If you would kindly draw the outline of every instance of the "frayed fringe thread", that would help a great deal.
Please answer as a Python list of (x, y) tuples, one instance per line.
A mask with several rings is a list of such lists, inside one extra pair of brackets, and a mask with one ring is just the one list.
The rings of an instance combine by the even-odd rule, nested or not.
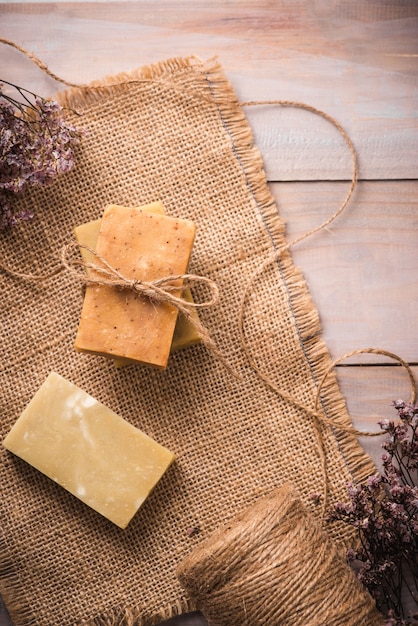
[(212, 100), (206, 81), (206, 73), (212, 71), (214, 67), (220, 67), (215, 57), (205, 63), (196, 56), (181, 58), (174, 58), (115, 75), (107, 76), (102, 79), (93, 81), (87, 85), (69, 88), (56, 94), (56, 98), (62, 107), (82, 111), (82, 109), (113, 95), (119, 94), (136, 87), (145, 90), (150, 86), (155, 87), (156, 82), (168, 91), (172, 91), (185, 97), (191, 97), (200, 101)]
[(112, 609), (107, 612), (93, 618), (78, 623), (77, 626), (158, 626), (161, 622), (180, 615), (193, 612), (197, 610), (193, 602), (185, 598), (176, 602), (176, 603), (165, 610), (161, 610), (151, 615), (146, 610), (136, 607), (129, 607), (117, 609)]
[(20, 581), (10, 556), (9, 551), (4, 538), (0, 535), (0, 594), (12, 621), (15, 626), (36, 626), (36, 622), (30, 608), (21, 585)]
[[(218, 106), (223, 123), (231, 137), (236, 157), (242, 168), (246, 179), (246, 183), (262, 215), (275, 248), (279, 249), (285, 245), (285, 222), (279, 215), (274, 198), (270, 193), (262, 159), (258, 149), (255, 145), (249, 125), (232, 89), (219, 67), (213, 67), (208, 75), (214, 100)], [(280, 256), (277, 262), (287, 291), (289, 303), (295, 323), (300, 343), (311, 371), (312, 401), (313, 403), (319, 383), (331, 365), (332, 361), (327, 346), (321, 338), (322, 330), (317, 309), (311, 298), (302, 272), (294, 266), (289, 249)], [(343, 430), (353, 428), (346, 404), (345, 399), (340, 390), (335, 372), (330, 372), (321, 394), (322, 407), (328, 417), (344, 428), (333, 431), (333, 440), (344, 465), (348, 469), (352, 482), (361, 482), (376, 471), (376, 467), (372, 459), (364, 452), (355, 436)], [(330, 533), (337, 543), (346, 543), (351, 541), (346, 535), (342, 541), (337, 523), (333, 529), (329, 528)], [(222, 85), (220, 102), (217, 99), (217, 84)]]

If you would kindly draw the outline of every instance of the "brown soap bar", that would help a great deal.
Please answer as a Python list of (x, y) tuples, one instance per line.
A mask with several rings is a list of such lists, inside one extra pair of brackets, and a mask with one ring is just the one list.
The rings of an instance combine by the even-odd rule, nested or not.
[[(95, 263), (94, 255), (83, 246), (86, 246), (92, 250), (96, 249), (101, 223), (101, 218), (82, 224), (74, 228), (74, 234), (81, 247), (80, 252), (85, 263)], [(185, 316), (180, 314), (177, 319), (171, 346), (171, 352), (187, 348), (201, 342), (201, 337), (192, 322)], [(157, 201), (137, 208), (141, 210), (165, 215), (165, 211), (161, 202)], [(192, 295), (188, 287), (182, 292), (182, 298), (189, 303), (193, 303)], [(129, 360), (119, 359), (113, 359), (117, 367), (132, 363)], [(198, 320), (197, 310), (191, 307), (191, 316)], [(87, 274), (91, 270), (87, 268)]]
[[(167, 364), (178, 312), (173, 305), (166, 303), (157, 303), (130, 290), (101, 285), (87, 285), (75, 346), (77, 350), (149, 364), (164, 369)], [(126, 278), (150, 281), (186, 272), (195, 236), (195, 224), (190, 221), (117, 205), (109, 205), (104, 212), (95, 252)], [(177, 280), (179, 288), (174, 294), (181, 295), (182, 280)]]

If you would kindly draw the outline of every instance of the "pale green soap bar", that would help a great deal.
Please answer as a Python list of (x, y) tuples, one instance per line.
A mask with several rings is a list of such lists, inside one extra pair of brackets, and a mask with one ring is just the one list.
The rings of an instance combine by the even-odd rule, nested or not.
[(27, 462), (63, 487), (86, 504), (120, 527), (124, 529), (175, 458), (172, 453), (81, 389), (52, 371), (3, 441), (4, 447)]

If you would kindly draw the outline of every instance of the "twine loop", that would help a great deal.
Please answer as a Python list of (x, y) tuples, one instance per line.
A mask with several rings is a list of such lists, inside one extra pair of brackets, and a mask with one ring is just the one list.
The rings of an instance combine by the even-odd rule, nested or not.
[[(380, 436), (383, 432), (366, 432), (338, 423), (327, 416), (325, 410), (321, 406), (321, 392), (326, 379), (337, 364), (348, 357), (365, 352), (384, 355), (394, 359), (408, 372), (412, 389), (412, 402), (416, 401), (416, 389), (414, 375), (408, 364), (396, 355), (384, 350), (373, 348), (355, 350), (340, 357), (330, 365), (316, 389), (313, 405), (309, 406), (278, 386), (268, 373), (260, 368), (251, 353), (246, 339), (244, 320), (247, 300), (251, 289), (259, 276), (269, 267), (276, 262), (296, 244), (325, 228), (341, 214), (351, 199), (358, 180), (358, 161), (354, 145), (347, 133), (338, 121), (330, 115), (315, 107), (301, 102), (284, 100), (255, 100), (236, 103), (243, 107), (269, 105), (298, 108), (318, 115), (333, 125), (338, 131), (345, 142), (350, 154), (352, 163), (352, 172), (351, 181), (347, 195), (336, 211), (326, 220), (273, 252), (248, 281), (243, 293), (239, 313), (238, 331), (242, 348), (252, 369), (268, 387), (312, 419), (317, 440), (325, 482), (324, 489), (323, 516), (326, 508), (328, 482), (323, 427), (328, 426), (352, 436)], [(158, 302), (167, 302), (177, 307), (178, 311), (188, 319), (200, 335), (203, 343), (207, 346), (236, 378), (243, 379), (228, 364), (197, 317), (191, 314), (191, 307), (205, 307), (215, 305), (219, 296), (216, 284), (208, 278), (191, 274), (167, 277), (148, 283), (143, 281), (128, 279), (97, 256), (102, 265), (83, 263), (85, 269), (91, 268), (99, 275), (91, 276), (76, 269), (81, 262), (73, 259), (70, 263), (68, 256), (73, 243), (63, 249), (60, 266), (52, 270), (50, 274), (39, 276), (20, 273), (2, 264), (2, 269), (11, 275), (27, 280), (43, 280), (55, 276), (64, 267), (86, 284), (94, 283), (112, 286), (119, 289), (127, 289)], [(208, 301), (196, 304), (188, 303), (171, 292), (179, 288), (172, 283), (181, 279), (189, 283), (197, 282), (209, 286), (212, 296)], [(0, 42), (13, 47), (24, 54), (42, 70), (52, 78), (70, 87), (100, 91), (101, 85), (74, 84), (54, 74), (40, 59), (16, 43), (1, 37)], [(138, 83), (148, 84), (151, 78), (136, 78), (132, 80), (127, 78), (123, 84)], [(167, 81), (166, 87), (183, 90)], [(200, 93), (198, 97), (205, 100), (204, 94)]]
[[(61, 262), (63, 267), (85, 284), (93, 284), (112, 287), (121, 290), (126, 289), (136, 293), (156, 302), (171, 304), (189, 318), (191, 308), (206, 308), (216, 305), (219, 300), (219, 289), (215, 282), (207, 277), (188, 273), (167, 276), (151, 281), (146, 281), (139, 279), (132, 279), (127, 277), (109, 263), (93, 249), (85, 245), (72, 242), (63, 247), (61, 254)], [(173, 293), (195, 284), (203, 284), (209, 288), (211, 295), (210, 299), (200, 302), (188, 302)], [(80, 248), (84, 249), (94, 256), (97, 262), (85, 262), (70, 255)], [(87, 273), (83, 270), (93, 270)]]
[[(189, 273), (167, 276), (151, 281), (146, 281), (128, 278), (110, 264), (94, 250), (88, 246), (72, 242), (63, 247), (61, 253), (61, 267), (68, 271), (85, 285), (99, 285), (121, 290), (128, 290), (140, 296), (155, 302), (168, 304), (174, 306), (180, 314), (184, 315), (199, 335), (202, 342), (206, 347), (221, 363), (232, 376), (241, 380), (241, 375), (233, 369), (215, 343), (197, 315), (191, 314), (194, 308), (207, 308), (216, 305), (219, 300), (219, 289), (215, 282), (207, 277)], [(210, 290), (210, 298), (200, 302), (187, 302), (175, 293), (193, 284), (205, 285)], [(94, 258), (96, 262), (85, 262), (73, 254), (81, 248), (87, 250)]]
[[(410, 400), (410, 404), (415, 404), (417, 397), (416, 383), (414, 373), (410, 365), (395, 353), (382, 349), (370, 347), (368, 348), (357, 349), (349, 352), (341, 356), (334, 360), (325, 372), (321, 380), (318, 385), (314, 405), (314, 410), (318, 412), (321, 395), (321, 392), (326, 380), (333, 369), (343, 361), (351, 357), (362, 354), (374, 354), (382, 356), (385, 356), (398, 362), (399, 365), (403, 367), (407, 374), (409, 379), (411, 391)], [(359, 435), (359, 436), (380, 434), (382, 433), (367, 433), (360, 431), (355, 431), (355, 434)]]

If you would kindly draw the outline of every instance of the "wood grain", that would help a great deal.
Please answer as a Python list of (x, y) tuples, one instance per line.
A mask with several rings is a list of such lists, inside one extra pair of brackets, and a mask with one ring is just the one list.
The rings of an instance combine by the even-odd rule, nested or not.
[[(397, 414), (392, 404), (394, 400), (402, 399), (409, 402), (411, 395), (411, 390), (408, 377), (401, 367), (391, 366), (367, 366), (363, 367), (339, 366), (337, 370), (338, 381), (355, 428), (364, 432), (381, 432), (377, 422), (382, 419), (396, 420)], [(363, 448), (373, 459), (379, 469), (381, 469), (382, 443), (385, 437), (360, 437), (359, 441)], [(418, 379), (418, 367), (414, 365), (413, 369), (416, 379)]]
[[(304, 102), (331, 114), (342, 124), (355, 144), (359, 159), (361, 181), (347, 209), (331, 226), (292, 248), (294, 261), (303, 271), (321, 319), (324, 339), (334, 359), (351, 350), (371, 346), (393, 351), (413, 365), (418, 376), (417, 299), (418, 235), (418, 115), (418, 3), (409, 1), (311, 0), (138, 0), (134, 2), (4, 2), (0, 4), (0, 35), (16, 41), (45, 61), (54, 72), (71, 81), (80, 83), (177, 56), (218, 57), (241, 101), (276, 99)], [(264, 160), (266, 173), (291, 240), (327, 219), (345, 198), (351, 173), (350, 157), (341, 136), (326, 120), (305, 111), (276, 105), (244, 109)], [(377, 419), (394, 417), (393, 398), (409, 398), (409, 381), (401, 367), (375, 357), (358, 356), (337, 367), (337, 376), (355, 426), (362, 431), (378, 430)], [(0, 77), (18, 83), (43, 95), (51, 95), (63, 87), (45, 75), (15, 49), (0, 47)], [(361, 445), (380, 466), (382, 438), (361, 437)], [(170, 620), (164, 626), (206, 626), (206, 622), (196, 614)], [(0, 603), (0, 626), (7, 625), (6, 615)]]
[[(342, 214), (326, 229), (298, 244), (291, 250), (294, 262), (301, 267), (320, 315), (324, 339), (334, 359), (351, 350), (369, 347), (382, 348), (396, 353), (407, 361), (418, 363), (418, 336), (416, 330), (417, 273), (418, 265), (418, 181), (413, 181), (360, 182), (354, 196)], [(320, 224), (333, 214), (345, 197), (348, 187), (346, 183), (326, 182), (307, 182), (303, 183), (274, 183), (270, 185), (281, 215), (287, 222), (287, 237), (289, 242)], [(375, 362), (372, 357), (357, 357), (357, 362)]]
[[(291, 0), (276, 2), (183, 0), (179, 2), (139, 0), (135, 2), (7, 3), (0, 5), (0, 34), (14, 40), (42, 58), (56, 73), (71, 81), (83, 82), (175, 56), (195, 55), (204, 58), (218, 56), (240, 99), (273, 99), (302, 101), (326, 111), (344, 125), (357, 148), (360, 159), (360, 175), (363, 179), (416, 178), (418, 127), (415, 111), (418, 94), (417, 68), (418, 40), (418, 4), (392, 1), (362, 3), (356, 0)], [(262, 107), (247, 112), (258, 145), (262, 151), (269, 180), (336, 180), (350, 177), (350, 161), (340, 136), (327, 122), (304, 111), (277, 107)], [(14, 51), (2, 48), (0, 71), (3, 76), (50, 94), (58, 87)]]

